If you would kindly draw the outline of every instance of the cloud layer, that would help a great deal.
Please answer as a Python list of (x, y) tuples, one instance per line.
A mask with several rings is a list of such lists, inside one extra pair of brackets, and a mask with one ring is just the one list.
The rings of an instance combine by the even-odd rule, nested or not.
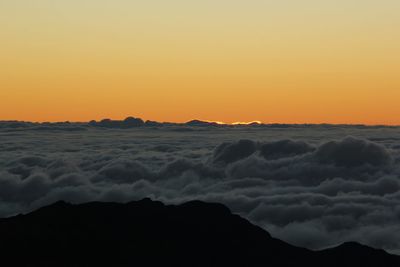
[(94, 200), (123, 202), (148, 197), (170, 203), (177, 203), (194, 199), (224, 203), (234, 211), (266, 229), (273, 235), (296, 245), (317, 249), (351, 240), (395, 252), (400, 252), (400, 171), (399, 164), (400, 134), (397, 128), (321, 126), (218, 127), (164, 126), (146, 127), (123, 129), (70, 124), (39, 126), (32, 124), (17, 125), (2, 123), (0, 129), (0, 217), (30, 210), (61, 199), (77, 203)]

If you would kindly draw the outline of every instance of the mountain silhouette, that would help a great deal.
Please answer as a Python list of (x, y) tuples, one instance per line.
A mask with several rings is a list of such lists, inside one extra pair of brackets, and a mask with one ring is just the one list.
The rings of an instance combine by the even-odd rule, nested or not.
[(185, 123), (185, 125), (190, 126), (200, 126), (198, 127), (206, 126), (204, 127), (209, 126), (220, 126), (219, 124), (215, 122), (211, 122), (203, 121), (195, 119), (196, 120), (192, 120)]
[(194, 201), (179, 205), (165, 205), (161, 202), (146, 199), (124, 204), (93, 202), (85, 204), (74, 205), (61, 201), (27, 214), (8, 218), (0, 219), (0, 263), (4, 266), (212, 266), (273, 266), (364, 267), (375, 266), (400, 267), (400, 257), (355, 243), (346, 243), (341, 246), (321, 251), (314, 251), (293, 246), (272, 237), (268, 232), (237, 215), (232, 214), (228, 208), (220, 204)]

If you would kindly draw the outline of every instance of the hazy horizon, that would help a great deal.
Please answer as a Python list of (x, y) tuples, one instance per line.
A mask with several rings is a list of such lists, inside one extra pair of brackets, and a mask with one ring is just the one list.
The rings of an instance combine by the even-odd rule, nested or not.
[[(283, 122), (259, 121), (260, 120), (240, 121), (234, 121), (228, 122), (217, 120), (207, 120), (199, 118), (193, 118), (188, 120), (182, 121), (171, 121), (173, 120), (161, 121), (153, 120), (150, 118), (145, 118), (133, 117), (141, 119), (145, 122), (147, 121), (161, 123), (184, 124), (193, 121), (197, 121), (210, 123), (214, 123), (218, 125), (234, 126), (236, 125), (240, 126), (244, 126), (252, 124), (252, 123), (264, 125), (271, 125), (275, 124), (288, 125), (313, 125), (352, 126), (356, 126), (358, 125), (374, 127), (374, 126), (399, 127), (400, 123), (398, 124), (376, 124), (354, 123), (339, 123), (317, 122), (312, 123), (304, 122), (291, 123)], [(67, 122), (72, 123), (87, 123), (91, 121), (100, 121), (104, 120), (121, 121), (134, 116), (124, 116), (120, 117), (113, 117), (115, 118), (107, 117), (95, 119), (81, 120), (52, 120), (32, 121), (28, 120), (8, 119), (0, 119), (0, 123), (3, 122), (16, 122), (39, 123), (63, 123)]]

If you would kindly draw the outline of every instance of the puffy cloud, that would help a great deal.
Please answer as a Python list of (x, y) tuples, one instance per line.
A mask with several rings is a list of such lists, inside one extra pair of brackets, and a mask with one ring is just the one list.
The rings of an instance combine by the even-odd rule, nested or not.
[(41, 197), (47, 193), (51, 189), (50, 180), (46, 174), (39, 174), (41, 173), (31, 175), (25, 179), (21, 179), (20, 177), (3, 172), (0, 175), (0, 199), (4, 201), (11, 201), (28, 203), (37, 199)]
[(152, 175), (146, 167), (141, 164), (137, 162), (124, 159), (118, 159), (111, 162), (106, 165), (99, 170), (96, 176), (91, 179), (95, 182), (106, 181), (113, 183), (131, 183), (138, 180), (145, 179), (151, 179)]
[[(10, 123), (0, 125), (0, 216), (9, 216), (20, 212), (24, 212), (61, 199), (76, 203), (94, 200), (123, 202), (149, 197), (169, 203), (176, 203), (197, 199), (226, 204), (235, 212), (266, 228), (272, 235), (298, 245), (316, 249), (352, 240), (393, 251), (400, 251), (400, 143), (400, 131), (396, 128), (362, 127), (316, 126), (291, 126), (195, 127), (172, 124), (154, 125), (150, 127), (115, 127), (111, 130), (80, 124), (52, 124)], [(84, 131), (61, 130), (64, 127), (84, 127)], [(38, 135), (37, 127), (58, 127), (57, 131), (43, 128)]]
[(370, 182), (351, 181), (340, 178), (336, 178), (329, 180), (324, 181), (317, 187), (317, 191), (326, 195), (336, 195), (339, 193), (347, 193), (356, 192), (364, 194), (373, 195), (384, 195), (394, 193), (400, 191), (400, 179), (397, 177), (385, 177), (385, 176), (374, 181)]
[(223, 172), (220, 171), (212, 166), (208, 166), (202, 163), (197, 163), (189, 160), (183, 159), (178, 159), (174, 161), (165, 165), (159, 172), (159, 179), (173, 178), (180, 177), (184, 174), (188, 172), (193, 173), (191, 174), (196, 174), (201, 177), (207, 178), (208, 177), (213, 177), (217, 178), (223, 176)]
[(255, 152), (257, 148), (257, 144), (250, 140), (239, 140), (238, 142), (228, 143), (223, 143), (216, 148), (214, 152), (213, 163), (231, 163), (247, 157), (251, 155)]
[(261, 146), (260, 151), (262, 156), (267, 159), (276, 159), (295, 156), (304, 154), (315, 150), (315, 148), (309, 144), (303, 141), (295, 141), (287, 139), (288, 140), (283, 140), (272, 142), (266, 143)]
[(365, 164), (369, 164), (375, 166), (389, 164), (391, 161), (391, 156), (389, 152), (384, 147), (374, 143), (365, 140), (357, 139), (352, 137), (348, 137), (340, 141), (332, 141), (324, 144), (320, 146), (316, 154), (316, 158), (323, 163), (333, 163), (339, 166), (354, 167)]

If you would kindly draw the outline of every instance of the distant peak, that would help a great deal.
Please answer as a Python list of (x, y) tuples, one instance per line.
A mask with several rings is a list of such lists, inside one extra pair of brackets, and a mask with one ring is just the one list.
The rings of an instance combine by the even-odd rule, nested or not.
[(195, 119), (197, 120), (192, 120), (185, 123), (186, 125), (193, 126), (216, 126), (220, 124), (220, 123), (208, 121), (199, 120)]

